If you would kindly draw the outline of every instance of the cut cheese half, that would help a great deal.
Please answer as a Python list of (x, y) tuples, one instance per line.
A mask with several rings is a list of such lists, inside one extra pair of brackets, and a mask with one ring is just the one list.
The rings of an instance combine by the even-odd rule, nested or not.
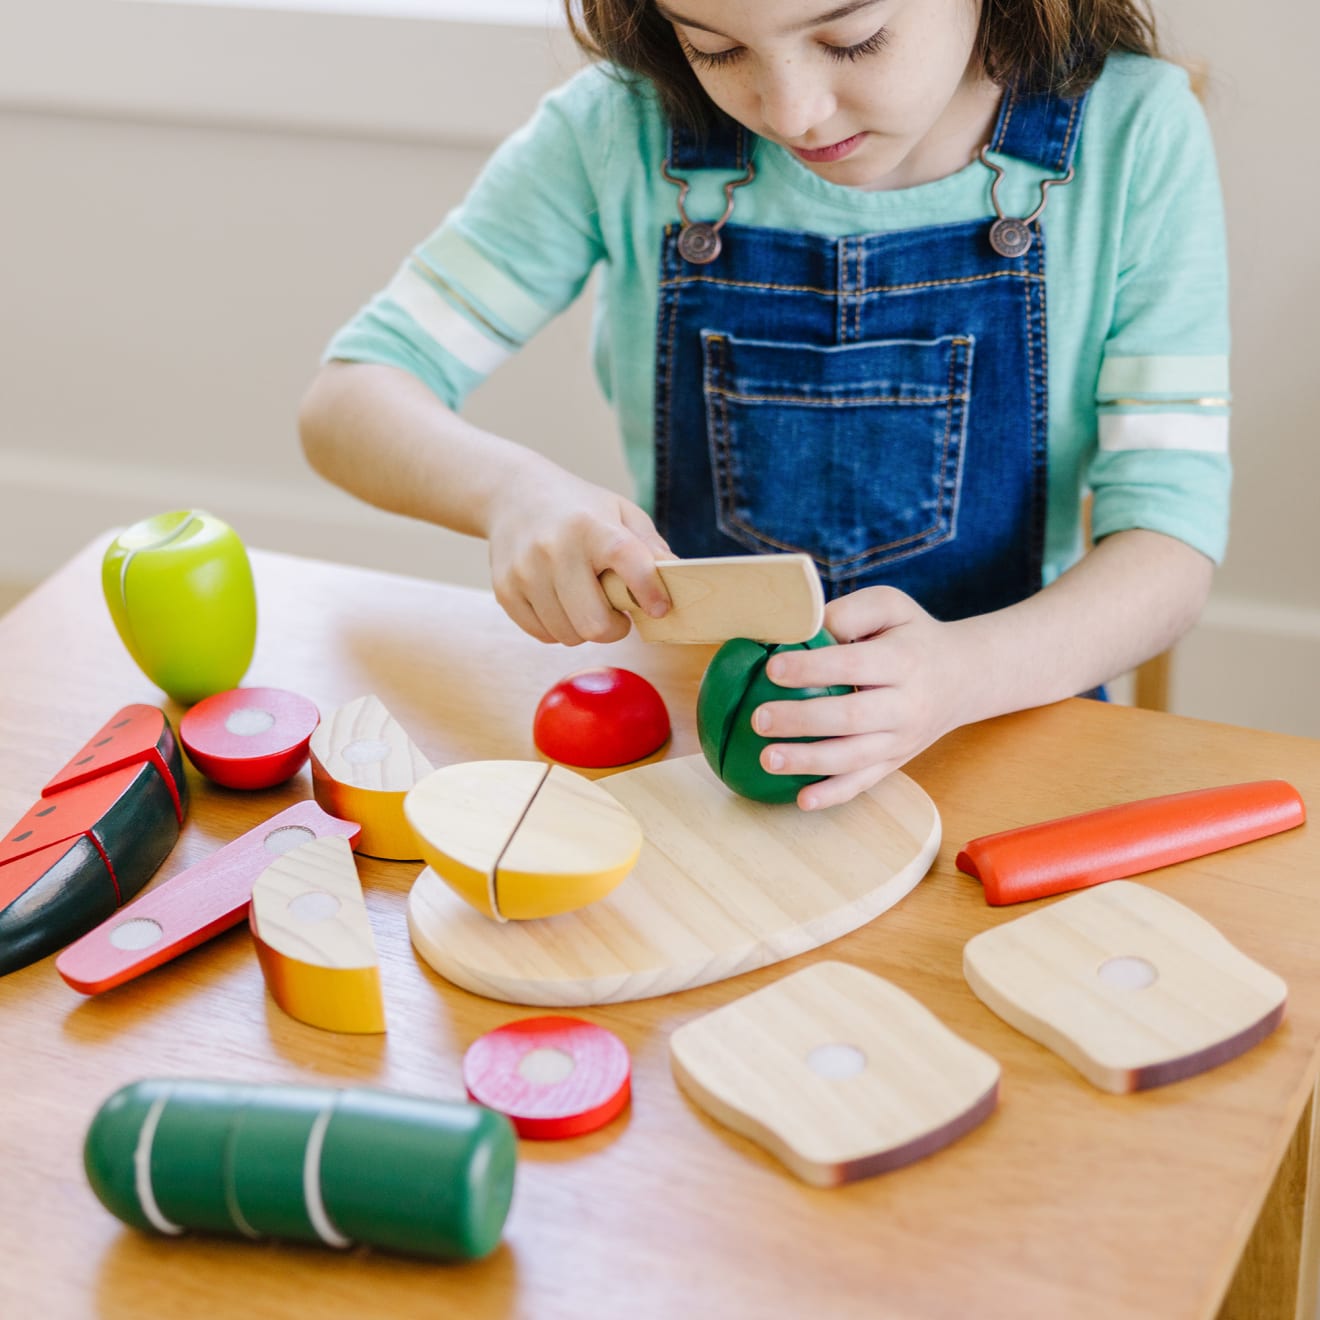
[(642, 844), (642, 831), (633, 815), (601, 787), (563, 767), (520, 761), (479, 761), (445, 767), (430, 774), (406, 796), (405, 813), (430, 868), (473, 907), (496, 920), (523, 920), (565, 913), (603, 897), (625, 877), (637, 860)]
[(311, 1025), (334, 1031), (368, 1033), (386, 1030), (375, 945), (350, 844), (343, 836), (328, 836), (310, 840), (279, 857), (262, 871), (253, 886), (249, 919), (265, 981), (276, 1003), (291, 1016)]

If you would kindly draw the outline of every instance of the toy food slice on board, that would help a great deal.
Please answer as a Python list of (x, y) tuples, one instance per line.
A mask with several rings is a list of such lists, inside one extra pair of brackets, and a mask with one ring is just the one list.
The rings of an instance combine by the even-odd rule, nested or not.
[(715, 557), (657, 562), (656, 567), (670, 597), (672, 607), (664, 617), (654, 618), (643, 610), (618, 575), (609, 570), (600, 578), (610, 604), (631, 617), (642, 640), (690, 643), (721, 643), (737, 636), (768, 643), (802, 642), (816, 635), (823, 623), (824, 597), (816, 566), (807, 554)]
[(247, 913), (254, 881), (272, 858), (309, 840), (331, 834), (355, 839), (358, 826), (328, 816), (310, 799), (286, 809), (194, 865), (170, 877), (66, 949), (56, 961), (56, 969), (72, 988), (90, 996), (108, 990), (168, 961), (242, 921)]
[(531, 919), (565, 913), (599, 900), (630, 872), (642, 845), (641, 829), (629, 811), (600, 786), (561, 766), (519, 761), (481, 761), (442, 767), (421, 781), (405, 798), (405, 813), (418, 837), (427, 865), (476, 910), (499, 921)]

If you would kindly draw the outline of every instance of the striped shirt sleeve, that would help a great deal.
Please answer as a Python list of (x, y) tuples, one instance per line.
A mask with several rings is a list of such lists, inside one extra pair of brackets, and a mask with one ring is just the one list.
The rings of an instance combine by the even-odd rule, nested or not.
[(404, 260), (388, 284), (334, 336), (323, 358), (398, 366), (421, 378), (445, 404), (457, 410), (475, 387), (575, 299), (603, 251), (594, 181), (582, 143), (593, 135), (588, 116), (592, 103), (581, 77), (546, 98), (532, 120), (494, 153), (460, 206)]
[(1129, 528), (1147, 528), (1184, 540), (1218, 563), (1227, 545), (1230, 483), (1227, 269), (1222, 204), (1212, 144), (1203, 113), (1183, 80), (1176, 81), (1149, 109), (1127, 196), (1114, 315), (1097, 382), (1097, 451), (1088, 476), (1094, 493), (1093, 534), (1098, 537)]

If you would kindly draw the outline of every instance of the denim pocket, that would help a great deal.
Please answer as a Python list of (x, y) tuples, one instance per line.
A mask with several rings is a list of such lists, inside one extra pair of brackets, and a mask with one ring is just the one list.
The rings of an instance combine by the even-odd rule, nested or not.
[(827, 580), (843, 581), (941, 545), (955, 537), (972, 363), (973, 338), (952, 335), (929, 341), (889, 340), (830, 346), (745, 340), (710, 330), (702, 331), (704, 399), (719, 526), (724, 534), (753, 550), (801, 551), (810, 554)]

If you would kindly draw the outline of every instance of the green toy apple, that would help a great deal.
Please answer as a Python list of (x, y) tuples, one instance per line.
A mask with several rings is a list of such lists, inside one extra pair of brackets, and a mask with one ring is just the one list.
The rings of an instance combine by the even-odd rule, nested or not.
[(766, 663), (775, 653), (834, 645), (834, 639), (823, 629), (806, 643), (769, 645), (743, 638), (729, 640), (717, 651), (704, 674), (698, 694), (697, 713), (698, 737), (708, 764), (730, 789), (750, 799), (771, 803), (791, 802), (803, 786), (816, 782), (824, 776), (773, 774), (761, 767), (760, 753), (770, 742), (813, 741), (809, 738), (767, 739), (752, 730), (751, 717), (757, 707), (767, 701), (804, 699), (824, 695), (844, 695), (853, 689), (837, 685), (826, 688), (793, 688), (777, 685), (764, 674)]
[(102, 564), (103, 589), (113, 621), (129, 653), (144, 673), (178, 703), (189, 705), (205, 697), (238, 686), (252, 659), (256, 635), (256, 598), (250, 562), (242, 541), (225, 522), (201, 510), (165, 512), (137, 523), (116, 537), (107, 549)]

